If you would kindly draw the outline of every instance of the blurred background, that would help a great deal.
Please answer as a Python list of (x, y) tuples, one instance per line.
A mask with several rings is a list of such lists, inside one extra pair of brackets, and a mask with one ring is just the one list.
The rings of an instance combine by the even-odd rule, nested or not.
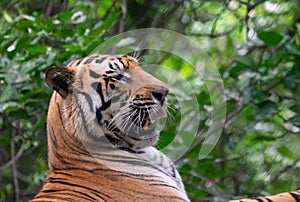
[[(223, 80), (226, 94), (227, 114), (225, 125), (218, 143), (211, 153), (203, 159), (199, 159), (199, 150), (203, 139), (197, 138), (187, 152), (177, 159), (176, 164), (183, 179), (188, 194), (192, 201), (224, 201), (237, 197), (271, 194), (300, 188), (300, 87), (300, 47), (299, 42), (300, 2), (296, 0), (205, 0), (87, 0), (83, 1), (65, 0), (1, 0), (0, 6), (0, 103), (0, 201), (26, 201), (34, 196), (40, 189), (47, 174), (46, 114), (52, 90), (45, 85), (44, 74), (49, 67), (66, 65), (70, 60), (87, 56), (100, 44), (110, 37), (129, 30), (140, 28), (163, 28), (176, 31), (198, 42), (215, 64)], [(171, 67), (195, 89), (200, 89), (192, 94), (179, 89), (175, 93), (188, 101), (190, 97), (195, 96), (201, 112), (198, 134), (210, 126), (211, 104), (210, 96), (203, 83), (196, 78), (193, 73), (194, 69), (176, 56), (160, 51), (147, 50), (142, 53), (141, 62), (147, 64), (154, 59), (164, 65)], [(158, 148), (162, 148), (171, 141), (181, 120), (177, 108), (177, 102), (170, 94), (171, 118), (167, 120)]]

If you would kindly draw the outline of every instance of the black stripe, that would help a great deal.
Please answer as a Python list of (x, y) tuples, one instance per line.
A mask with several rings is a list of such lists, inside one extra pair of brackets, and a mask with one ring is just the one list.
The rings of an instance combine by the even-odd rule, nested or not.
[(76, 62), (76, 66), (77, 66), (81, 63), (83, 59), (79, 59), (77, 63)]
[[(70, 198), (68, 198), (61, 196), (45, 196), (41, 195), (40, 197), (39, 195), (35, 197), (34, 200), (34, 201), (38, 200), (39, 201), (45, 202), (49, 201), (53, 202), (53, 199), (60, 199), (61, 201), (68, 202), (74, 202), (74, 199)], [(44, 200), (46, 199), (52, 199), (50, 200)]]
[(294, 198), (296, 202), (300, 202), (300, 195), (297, 194), (292, 192), (289, 192), (290, 195)]
[(148, 101), (146, 100), (150, 101), (148, 100), (152, 101), (152, 99), (150, 98), (142, 98), (138, 95), (137, 94), (136, 98), (135, 98), (131, 101)]
[(76, 60), (74, 60), (70, 62), (67, 66), (68, 67), (72, 66), (73, 64)]
[(47, 193), (53, 193), (58, 192), (63, 190), (49, 189), (51, 190), (43, 190), (40, 192)]
[(108, 94), (108, 86), (109, 80), (112, 78), (110, 77), (105, 77), (107, 78), (103, 78), (103, 79), (105, 83), (106, 94)]
[[(90, 136), (90, 132), (87, 127), (87, 123), (84, 114), (85, 116), (85, 114), (80, 106), (79, 108), (78, 106), (79, 111), (80, 109), (80, 114), (82, 118), (83, 124), (82, 124), (84, 128), (84, 129), (90, 137), (93, 137), (92, 133)], [(77, 97), (75, 97), (76, 101), (75, 99), (75, 103), (78, 103)]]
[(142, 151), (138, 151), (131, 149), (128, 147), (118, 147), (118, 149), (129, 152), (129, 153), (140, 154), (145, 152)]
[(90, 77), (95, 78), (96, 79), (101, 77), (101, 75), (92, 70), (89, 70), (89, 73)]
[(102, 103), (105, 103), (104, 97), (102, 91), (102, 83), (100, 82), (96, 82), (92, 84), (92, 88), (93, 86), (94, 88), (98, 93), (100, 97)]
[(89, 191), (97, 193), (98, 191), (89, 187), (78, 184), (72, 183), (69, 181), (62, 181), (62, 180), (58, 178), (54, 178), (50, 181), (49, 182), (49, 183), (54, 184), (61, 184), (73, 187), (78, 187), (80, 188), (89, 190)]
[(102, 116), (101, 111), (103, 111), (110, 107), (111, 105), (111, 99), (106, 102), (104, 98), (104, 96), (102, 90), (102, 83), (100, 82), (94, 82), (96, 83), (92, 83), (91, 85), (96, 91), (99, 95), (102, 103), (101, 107), (96, 109), (96, 116), (98, 123), (100, 123), (102, 119)]
[(103, 117), (101, 111), (102, 110), (98, 108), (97, 110), (96, 108), (96, 117), (99, 124), (100, 124)]
[(113, 84), (109, 84), (109, 86), (113, 91), (115, 89), (115, 85)]
[[(94, 201), (98, 200), (97, 199), (83, 192), (78, 191), (74, 190), (70, 191), (71, 190), (60, 190), (58, 189), (54, 190), (56, 189), (52, 189), (50, 190), (42, 190), (43, 193), (54, 193), (63, 194), (72, 195), (72, 194), (76, 197), (79, 197), (85, 199), (90, 199), (90, 200), (92, 199)], [(62, 191), (66, 191), (69, 193), (58, 193)], [(75, 193), (76, 193), (80, 195), (84, 195), (83, 196), (79, 196), (72, 193)]]
[(172, 165), (172, 169), (171, 171), (172, 173), (171, 172), (172, 177), (176, 178), (176, 171), (175, 166), (173, 166), (169, 161), (169, 165)]
[(115, 70), (116, 70), (110, 62), (109, 64), (109, 68)]
[(100, 108), (101, 111), (103, 111), (107, 109), (107, 108), (111, 106), (111, 99), (110, 99), (106, 102), (102, 103), (102, 106)]
[(58, 93), (55, 93), (55, 102), (57, 106), (57, 108), (59, 115), (60, 121), (62, 124), (64, 131), (67, 132), (66, 128), (65, 127), (62, 115), (61, 108), (59, 102), (57, 102), (56, 97), (57, 95), (58, 97)]
[(85, 64), (89, 64), (95, 59), (93, 58), (89, 58), (83, 63)]
[(118, 64), (114, 62), (114, 65), (119, 69), (121, 69), (119, 65)]
[(54, 147), (57, 148), (58, 146), (55, 136), (53, 128), (54, 127), (50, 124), (48, 124), (49, 128), (49, 133), (51, 134), (48, 134), (52, 143), (53, 143)]
[(101, 59), (97, 59), (96, 58), (95, 63), (102, 63), (106, 58), (107, 57), (103, 57)]
[(156, 103), (152, 102), (140, 103), (134, 102), (134, 104), (133, 102), (134, 106), (139, 106), (137, 107), (141, 106), (145, 106), (150, 107), (154, 105), (156, 105)]
[(122, 58), (118, 58), (119, 62), (123, 65), (123, 69), (125, 66), (122, 60), (120, 59)]
[(56, 180), (50, 183), (55, 184), (62, 184), (67, 185), (73, 187), (77, 187), (91, 191), (93, 193), (103, 200), (107, 201), (100, 195), (103, 195), (107, 197), (108, 198), (113, 199), (110, 196), (102, 193), (99, 193), (98, 190), (93, 189), (89, 187), (78, 184), (76, 184), (69, 182), (58, 180)]
[(92, 55), (87, 57), (90, 58), (94, 59), (99, 57), (99, 55)]
[(93, 108), (93, 103), (92, 99), (89, 94), (88, 94), (84, 92), (80, 92), (79, 94), (83, 95), (85, 98), (89, 106), (91, 112), (92, 110), (93, 112), (94, 106)]
[[(38, 198), (42, 198), (42, 199), (46, 198), (53, 199), (53, 198), (60, 199), (64, 201), (72, 201), (72, 202), (81, 200), (82, 202), (83, 198), (86, 202), (86, 200), (91, 201), (92, 198), (92, 201), (96, 201), (99, 199), (94, 197), (93, 197), (81, 192), (73, 190), (60, 190), (64, 192), (57, 192), (56, 194), (49, 192), (41, 191), (44, 193), (51, 193), (51, 196), (50, 194), (42, 195)], [(66, 192), (68, 193), (65, 193)]]
[(104, 98), (104, 96), (102, 90), (102, 83), (100, 82), (96, 82), (92, 84), (91, 84), (94, 89), (96, 89), (96, 90), (98, 93), (100, 97), (102, 104), (102, 105), (99, 109), (102, 111), (107, 109), (107, 108), (111, 106), (111, 99), (106, 102)]

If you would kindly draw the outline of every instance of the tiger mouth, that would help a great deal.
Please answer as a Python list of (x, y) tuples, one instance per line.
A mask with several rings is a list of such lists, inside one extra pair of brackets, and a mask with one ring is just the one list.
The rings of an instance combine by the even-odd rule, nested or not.
[(164, 117), (166, 117), (166, 113), (164, 109), (162, 108), (161, 107), (158, 111), (152, 114), (150, 114), (146, 117), (144, 119), (142, 122), (142, 126), (143, 130), (147, 130), (156, 128), (158, 124), (160, 119)]
[(153, 120), (149, 117), (148, 117), (144, 119), (142, 123), (143, 127), (143, 130), (148, 130), (156, 128), (159, 122), (159, 120)]
[(113, 131), (117, 132), (119, 135), (126, 139), (130, 138), (134, 141), (147, 140), (153, 139), (153, 138), (157, 139), (159, 135), (159, 130), (158, 132), (157, 127), (161, 118), (166, 117), (166, 113), (165, 109), (161, 107), (161, 108), (151, 113), (147, 112), (143, 113), (140, 117), (144, 118), (141, 120), (139, 120), (140, 118), (136, 116), (130, 116), (118, 122), (114, 122), (113, 125), (114, 123)]

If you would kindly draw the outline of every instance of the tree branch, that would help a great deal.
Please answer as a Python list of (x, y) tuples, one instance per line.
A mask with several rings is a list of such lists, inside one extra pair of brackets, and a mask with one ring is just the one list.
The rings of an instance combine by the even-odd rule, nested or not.
[(123, 13), (121, 18), (119, 22), (118, 33), (120, 33), (124, 32), (125, 25), (127, 14), (127, 0), (122, 0), (122, 13)]
[(111, 12), (112, 9), (115, 5), (118, 0), (114, 0), (111, 5), (107, 10), (106, 12), (100, 20), (103, 21), (105, 21), (109, 15), (110, 15), (112, 11)]
[(187, 33), (187, 35), (195, 36), (200, 37), (204, 37), (215, 38), (225, 36), (229, 34), (235, 30), (238, 26), (235, 26), (230, 29), (226, 31), (219, 33)]
[[(16, 160), (12, 162), (12, 166), (13, 176), (14, 187), (15, 201), (19, 201), (20, 192), (18, 179), (17, 177), (17, 173)], [(11, 142), (10, 140), (11, 146), (11, 159), (15, 159), (15, 137), (20, 124), (17, 121), (16, 127), (13, 131), (11, 135)]]
[(246, 28), (246, 38), (248, 42), (249, 39), (248, 34), (250, 30), (249, 23), (250, 15), (249, 17), (250, 12), (254, 9), (259, 5), (267, 1), (265, 0), (258, 0), (253, 4), (250, 3), (250, 0), (247, 1), (237, 0), (240, 4), (245, 5), (247, 10), (246, 14), (244, 18), (244, 20)]
[(53, 5), (53, 0), (49, 0), (45, 9), (44, 18), (44, 19), (48, 19), (50, 17)]
[(10, 161), (9, 161), (0, 167), (0, 172), (4, 171), (6, 169), (14, 164), (22, 155), (24, 151), (25, 147), (25, 146), (27, 142), (23, 142), (21, 146), (16, 155), (13, 156)]

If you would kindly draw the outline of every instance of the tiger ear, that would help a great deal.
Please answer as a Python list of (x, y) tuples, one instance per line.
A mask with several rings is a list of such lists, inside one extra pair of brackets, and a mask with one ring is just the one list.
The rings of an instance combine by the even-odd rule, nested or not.
[(64, 98), (70, 93), (72, 93), (72, 84), (74, 81), (74, 72), (67, 68), (63, 67), (53, 67), (55, 68), (48, 69), (46, 73), (46, 81), (47, 85), (53, 89), (58, 93)]

